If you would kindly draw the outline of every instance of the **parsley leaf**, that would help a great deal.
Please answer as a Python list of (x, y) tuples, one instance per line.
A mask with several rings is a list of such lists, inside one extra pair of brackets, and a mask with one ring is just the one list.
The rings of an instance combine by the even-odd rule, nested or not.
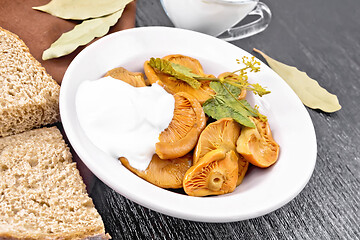
[(250, 120), (249, 116), (258, 117), (258, 111), (250, 106), (250, 104), (245, 100), (238, 100), (237, 97), (240, 93), (240, 89), (229, 84), (217, 82), (210, 82), (210, 87), (217, 93), (214, 97), (206, 101), (203, 105), (204, 112), (209, 116), (217, 120), (223, 118), (230, 117), (239, 123), (245, 126), (253, 128), (255, 127), (255, 124)]
[(201, 83), (194, 78), (197, 77), (202, 77), (198, 75), (191, 72), (192, 71), (191, 69), (181, 65), (174, 63), (171, 62), (164, 59), (156, 58), (151, 58), (149, 62), (149, 64), (152, 68), (156, 69), (161, 72), (168, 74), (175, 78), (179, 80), (185, 81), (187, 83), (192, 87), (196, 89), (200, 89)]

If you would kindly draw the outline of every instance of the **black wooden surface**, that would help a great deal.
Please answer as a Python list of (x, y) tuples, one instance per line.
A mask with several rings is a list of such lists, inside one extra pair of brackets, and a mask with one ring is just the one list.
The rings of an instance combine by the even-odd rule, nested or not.
[[(240, 222), (215, 224), (188, 221), (167, 216), (150, 210), (128, 200), (105, 185), (100, 180), (96, 180), (91, 193), (96, 206), (103, 218), (107, 230), (114, 239), (360, 239), (360, 122), (360, 0), (263, 0), (272, 9), (273, 17), (271, 23), (265, 32), (246, 39), (236, 41), (232, 43), (249, 52), (255, 47), (263, 51), (275, 59), (297, 67), (319, 82), (324, 88), (338, 96), (342, 109), (338, 112), (330, 114), (308, 109), (315, 127), (318, 151), (316, 167), (308, 184), (296, 198), (283, 207), (265, 216)], [(173, 26), (161, 8), (159, 0), (138, 0), (137, 11), (137, 26)]]

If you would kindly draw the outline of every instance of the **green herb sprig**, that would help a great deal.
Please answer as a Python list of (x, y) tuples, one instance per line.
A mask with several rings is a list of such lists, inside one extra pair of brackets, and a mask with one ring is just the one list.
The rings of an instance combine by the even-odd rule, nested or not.
[(199, 75), (192, 73), (191, 69), (186, 67), (179, 64), (174, 63), (164, 59), (156, 58), (151, 58), (149, 61), (149, 65), (153, 68), (158, 70), (159, 71), (170, 75), (175, 78), (183, 81), (187, 83), (192, 87), (196, 89), (197, 89), (201, 86), (200, 82), (196, 80), (196, 77), (200, 77)]
[(192, 73), (190, 68), (159, 58), (151, 58), (149, 64), (151, 67), (161, 72), (168, 74), (176, 79), (184, 81), (194, 88), (198, 89), (201, 85), (200, 81), (211, 81), (210, 86), (216, 93), (212, 98), (206, 101), (203, 105), (204, 112), (211, 117), (218, 120), (229, 116), (244, 126), (255, 128), (255, 124), (251, 121), (250, 116), (254, 117), (258, 117), (263, 121), (267, 120), (266, 116), (259, 113), (258, 106), (252, 107), (250, 105), (246, 100), (239, 100), (238, 97), (240, 95), (242, 88), (248, 90), (261, 97), (264, 95), (271, 93), (258, 83), (253, 84), (248, 82), (248, 72), (260, 72), (260, 62), (253, 57), (249, 58), (245, 56), (241, 60), (236, 59), (237, 63), (246, 65), (242, 68), (218, 78), (205, 77)]
[(252, 84), (248, 82), (248, 74), (247, 76), (248, 71), (252, 72), (256, 72), (255, 73), (260, 71), (260, 62), (256, 61), (255, 57), (251, 57), (250, 61), (249, 58), (245, 56), (241, 59), (243, 60), (236, 59), (237, 63), (239, 64), (243, 63), (246, 66), (242, 68), (233, 72), (226, 74), (226, 75), (219, 78), (198, 77), (196, 76), (193, 78), (199, 81), (218, 81), (222, 83), (226, 83), (239, 88), (241, 89), (245, 89), (251, 91), (255, 94), (261, 96), (271, 93), (259, 84), (257, 83)]

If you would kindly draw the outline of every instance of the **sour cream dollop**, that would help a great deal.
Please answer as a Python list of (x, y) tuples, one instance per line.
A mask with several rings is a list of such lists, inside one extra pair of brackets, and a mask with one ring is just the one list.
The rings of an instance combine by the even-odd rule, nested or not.
[(173, 96), (165, 91), (162, 87), (155, 83), (150, 87), (134, 87), (120, 80), (115, 79), (111, 77), (105, 77), (100, 79), (91, 81), (85, 81), (79, 86), (76, 96), (76, 108), (79, 122), (84, 131), (93, 144), (106, 153), (117, 159), (120, 157), (126, 157), (131, 166), (140, 170), (145, 170), (149, 164), (155, 151), (155, 145), (159, 140), (159, 136), (162, 131), (168, 127), (173, 117), (175, 101)]

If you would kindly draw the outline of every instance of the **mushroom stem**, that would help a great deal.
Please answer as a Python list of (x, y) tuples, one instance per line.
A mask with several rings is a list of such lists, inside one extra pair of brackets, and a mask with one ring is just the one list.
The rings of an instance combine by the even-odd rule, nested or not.
[(208, 184), (209, 182), (208, 188), (213, 191), (219, 191), (221, 188), (225, 180), (223, 174), (217, 171), (210, 173)]

